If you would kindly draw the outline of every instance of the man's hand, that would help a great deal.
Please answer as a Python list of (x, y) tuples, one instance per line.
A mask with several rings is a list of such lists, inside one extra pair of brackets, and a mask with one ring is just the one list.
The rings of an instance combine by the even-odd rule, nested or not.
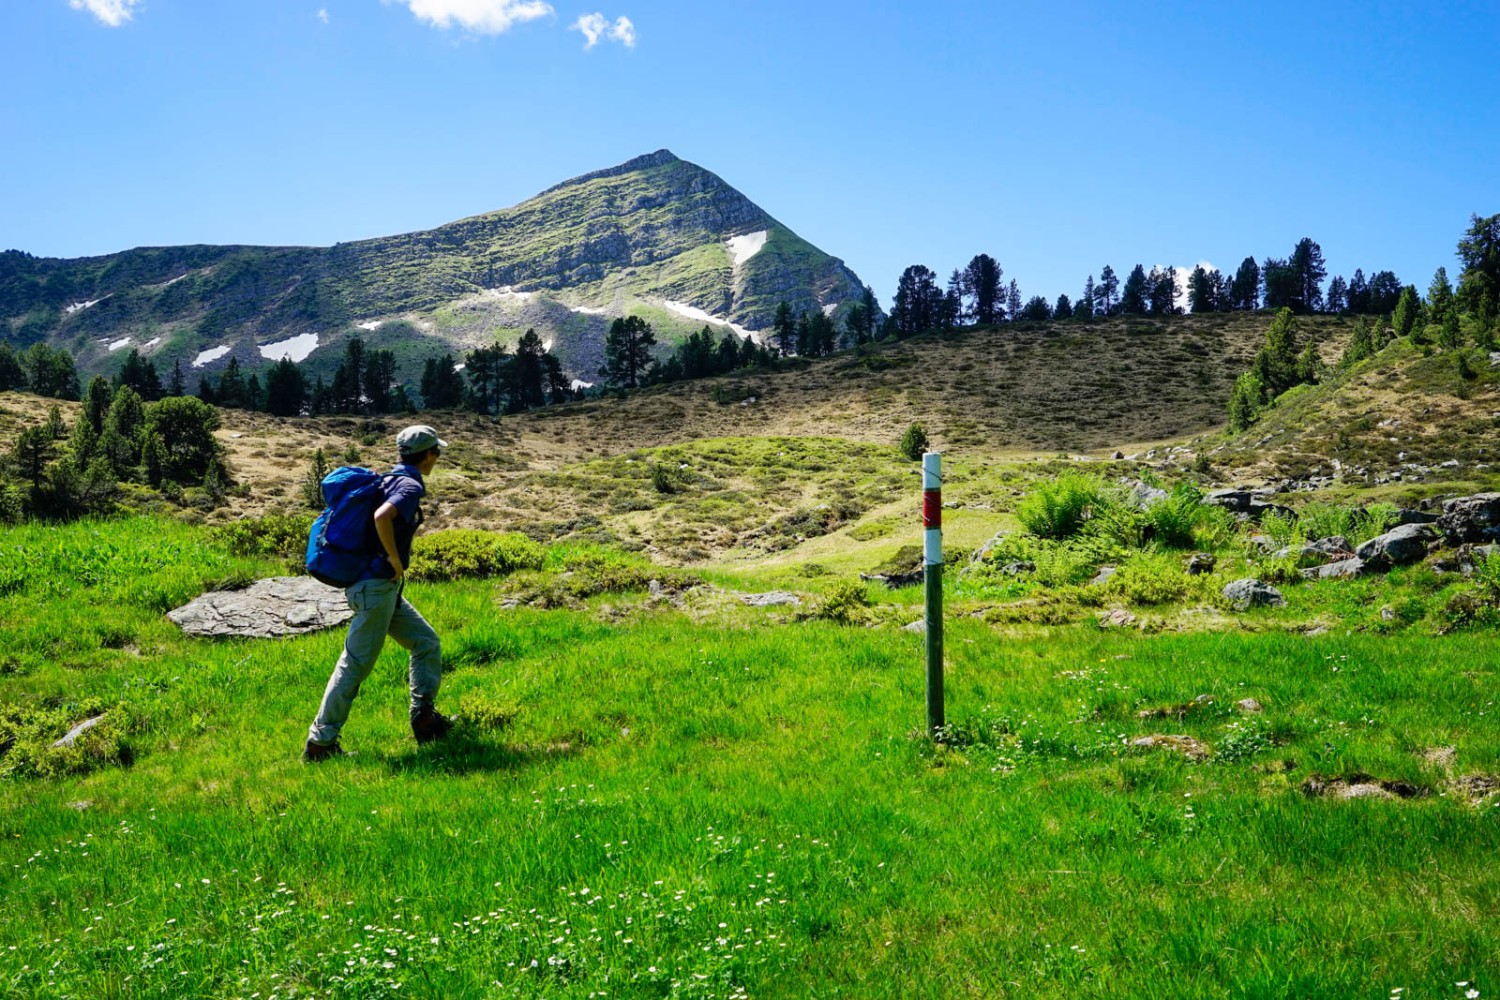
[(393, 573), (391, 577), (392, 581), (397, 581), (401, 580), (404, 574), (404, 569), (398, 559), (388, 556), (387, 560), (392, 569)]

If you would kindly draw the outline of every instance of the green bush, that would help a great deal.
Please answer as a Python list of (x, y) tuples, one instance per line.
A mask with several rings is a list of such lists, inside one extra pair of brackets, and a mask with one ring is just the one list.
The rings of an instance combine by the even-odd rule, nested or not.
[(1106, 492), (1105, 484), (1096, 477), (1067, 472), (1053, 480), (1042, 483), (1017, 505), (1016, 516), (1030, 533), (1041, 538), (1063, 539), (1073, 536), (1102, 507)]
[(304, 563), (311, 528), (314, 518), (310, 516), (286, 514), (272, 514), (256, 518), (247, 518), (211, 529), (211, 538), (228, 549), (232, 554), (240, 556), (281, 558), (299, 567)]
[(439, 581), (507, 576), (519, 570), (540, 570), (546, 561), (546, 551), (540, 544), (519, 533), (502, 533), (465, 529), (457, 529), (424, 535), (415, 539), (408, 573), (414, 580)]
[(1140, 553), (1124, 563), (1103, 587), (1104, 592), (1122, 596), (1133, 605), (1157, 605), (1180, 601), (1189, 594), (1194, 581), (1185, 574), (1179, 557), (1161, 553)]
[(921, 461), (929, 445), (929, 439), (921, 425), (913, 423), (906, 430), (899, 444), (899, 448), (903, 456), (912, 462)]
[(865, 624), (869, 619), (870, 602), (866, 587), (861, 583), (853, 581), (840, 581), (820, 601), (806, 617), (846, 625)]
[[(89, 701), (60, 707), (43, 706), (0, 705), (0, 777), (32, 777), (49, 778), (83, 774), (103, 766), (131, 763), (131, 752), (124, 739), (129, 724), (124, 710), (118, 707), (106, 709), (102, 702)], [(72, 746), (55, 748), (51, 745), (77, 723), (102, 715), (99, 723), (78, 737)]]
[(1390, 503), (1379, 503), (1363, 509), (1324, 503), (1311, 503), (1300, 509), (1297, 524), (1299, 537), (1310, 541), (1335, 536), (1343, 536), (1353, 548), (1385, 532), (1394, 524), (1399, 508)]

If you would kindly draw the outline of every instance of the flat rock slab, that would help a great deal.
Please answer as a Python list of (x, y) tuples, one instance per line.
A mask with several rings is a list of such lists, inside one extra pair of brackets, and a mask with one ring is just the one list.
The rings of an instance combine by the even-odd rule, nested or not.
[(203, 637), (237, 637), (270, 638), (309, 633), (346, 624), (354, 615), (342, 590), (327, 586), (309, 577), (278, 577), (261, 580), (242, 590), (210, 592), (169, 613), (167, 617), (188, 634)]
[(1206, 744), (1192, 737), (1184, 735), (1154, 734), (1129, 740), (1132, 748), (1147, 750), (1159, 749), (1180, 752), (1191, 760), (1200, 762), (1209, 759), (1212, 755), (1212, 749)]
[(740, 599), (745, 606), (756, 607), (798, 606), (802, 604), (800, 597), (792, 593), (781, 591), (773, 591), (773, 592), (739, 595)]

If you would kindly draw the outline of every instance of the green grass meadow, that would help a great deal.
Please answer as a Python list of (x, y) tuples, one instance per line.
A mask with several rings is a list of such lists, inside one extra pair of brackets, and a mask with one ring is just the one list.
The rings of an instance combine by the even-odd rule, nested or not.
[[(572, 611), (506, 607), (506, 580), (409, 585), (408, 595), (444, 637), (443, 708), (462, 717), (451, 741), (418, 749), (407, 731), (404, 654), (391, 643), (357, 703), (343, 740), (358, 756), (310, 767), (297, 756), (343, 638), (341, 630), (276, 642), (186, 639), (162, 615), (207, 587), (280, 571), (274, 562), (233, 556), (201, 529), (145, 519), (0, 531), (0, 707), (11, 731), (0, 777), (0, 997), (841, 997), (1442, 998), (1500, 994), (1500, 799), (1465, 794), (1464, 776), (1500, 774), (1494, 632), (1306, 635), (1281, 626), (1276, 612), (1247, 614), (1248, 630), (1148, 633), (1078, 625), (1005, 628), (957, 617), (947, 630), (949, 740), (924, 737), (922, 636), (799, 618), (787, 609), (653, 600), (641, 591), (594, 596)], [(1304, 793), (1306, 779), (1361, 776), (1413, 788), (1414, 797), (1337, 799)], [(66, 756), (42, 748), (71, 721), (105, 707), (111, 720), (88, 750)], [(1206, 760), (1128, 744), (1152, 732), (1195, 737), (1211, 750)], [(1262, 715), (1237, 710), (1241, 698), (1262, 702)]]

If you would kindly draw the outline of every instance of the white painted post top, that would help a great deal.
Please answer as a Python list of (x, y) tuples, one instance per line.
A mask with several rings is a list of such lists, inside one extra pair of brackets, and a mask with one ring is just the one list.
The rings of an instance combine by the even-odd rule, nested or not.
[(924, 479), (923, 490), (934, 490), (941, 489), (941, 453), (933, 452), (926, 452), (923, 458), (923, 473)]

